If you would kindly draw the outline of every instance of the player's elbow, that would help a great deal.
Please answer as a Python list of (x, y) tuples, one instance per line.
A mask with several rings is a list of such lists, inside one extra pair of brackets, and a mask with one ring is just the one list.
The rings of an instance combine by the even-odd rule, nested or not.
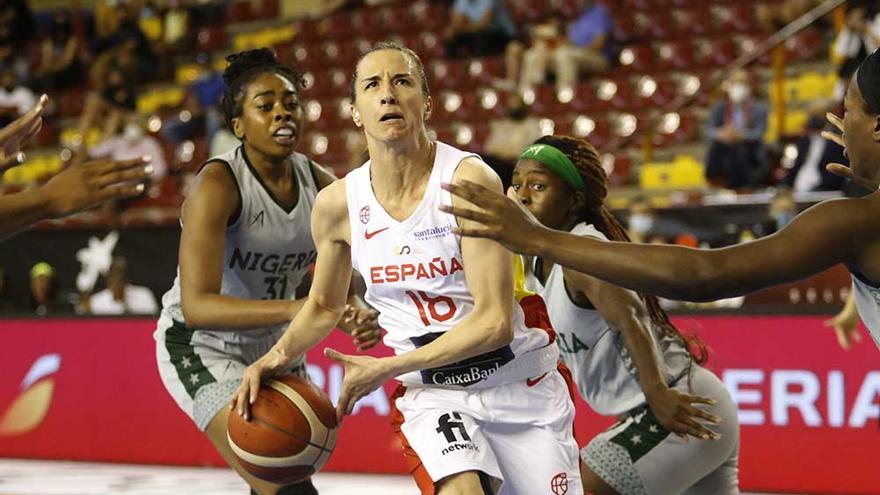
[(206, 310), (204, 306), (198, 297), (187, 297), (182, 294), (181, 301), (181, 309), (186, 323), (188, 327), (206, 327), (211, 325), (210, 312)]
[(487, 347), (493, 350), (509, 345), (512, 341), (514, 336), (513, 327), (509, 320), (505, 321), (500, 319), (491, 324), (487, 325), (486, 337), (485, 341)]

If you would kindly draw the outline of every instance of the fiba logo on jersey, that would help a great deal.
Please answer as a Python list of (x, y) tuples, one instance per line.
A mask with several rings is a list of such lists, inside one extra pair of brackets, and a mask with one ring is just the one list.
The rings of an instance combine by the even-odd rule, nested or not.
[(565, 495), (568, 490), (569, 482), (567, 477), (567, 473), (559, 473), (552, 478), (551, 483), (551, 489), (554, 495)]
[(369, 222), (370, 218), (370, 209), (369, 205), (362, 207), (359, 213), (359, 218), (362, 224), (366, 224), (365, 225)]

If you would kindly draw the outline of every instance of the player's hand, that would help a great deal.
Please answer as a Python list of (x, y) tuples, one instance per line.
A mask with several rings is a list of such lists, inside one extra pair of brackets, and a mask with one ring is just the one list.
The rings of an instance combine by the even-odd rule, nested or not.
[(858, 343), (862, 341), (862, 337), (858, 329), (859, 315), (854, 311), (850, 311), (846, 308), (834, 317), (825, 321), (824, 326), (833, 328), (839, 344), (842, 349), (847, 350), (851, 348), (854, 343)]
[(0, 174), (11, 168), (21, 164), (26, 160), (21, 148), (42, 128), (42, 116), (49, 98), (45, 95), (42, 95), (36, 105), (26, 113), (5, 127), (0, 130)]
[(393, 374), (388, 368), (385, 359), (368, 356), (357, 356), (345, 355), (331, 348), (325, 348), (325, 357), (344, 365), (344, 377), (337, 407), (337, 416), (340, 422), (344, 416), (351, 413), (357, 401), (383, 385)]
[[(872, 180), (855, 175), (850, 167), (846, 165), (838, 163), (830, 163), (826, 165), (826, 170), (833, 174), (850, 180), (862, 187), (871, 190), (875, 190), (880, 188), (880, 183)], [(825, 119), (837, 129), (837, 131), (826, 130), (821, 133), (822, 137), (831, 141), (845, 148), (843, 137), (843, 120), (832, 112), (828, 112)]]
[(48, 203), (52, 217), (59, 218), (92, 207), (104, 202), (135, 196), (143, 192), (144, 184), (140, 182), (147, 179), (152, 171), (148, 157), (129, 160), (117, 160), (102, 159), (73, 164), (56, 175), (40, 188)]
[[(480, 237), (494, 240), (516, 253), (535, 254), (535, 239), (539, 237), (543, 227), (531, 213), (515, 198), (499, 194), (479, 184), (465, 180), (461, 180), (454, 184), (446, 183), (441, 186), (457, 196), (475, 205), (478, 210), (441, 204), (440, 209), (447, 213), (482, 224), (483, 228), (461, 227), (454, 229), (457, 234), (469, 237)], [(513, 195), (510, 189), (508, 195)]]
[(714, 405), (715, 401), (708, 398), (684, 394), (664, 386), (656, 392), (646, 396), (649, 405), (660, 424), (672, 432), (686, 439), (688, 435), (697, 438), (708, 440), (717, 440), (720, 436), (707, 428), (703, 423), (714, 424), (720, 423), (720, 418), (697, 407), (693, 404), (699, 404)]
[(368, 349), (374, 346), (381, 340), (382, 334), (382, 330), (378, 323), (378, 318), (379, 314), (376, 310), (369, 308), (359, 308), (351, 305), (347, 305), (339, 324), (339, 327), (351, 335), (358, 350), (361, 351)]
[(249, 417), (249, 406), (254, 403), (257, 397), (261, 382), (265, 379), (280, 373), (293, 361), (274, 348), (245, 369), (241, 383), (233, 396), (230, 408), (234, 410), (247, 421)]

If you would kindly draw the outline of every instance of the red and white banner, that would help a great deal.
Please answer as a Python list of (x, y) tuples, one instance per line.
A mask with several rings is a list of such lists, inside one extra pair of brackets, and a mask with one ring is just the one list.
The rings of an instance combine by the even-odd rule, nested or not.
[[(877, 450), (880, 446), (880, 353), (867, 336), (850, 352), (839, 349), (832, 333), (822, 325), (822, 317), (724, 317), (680, 317), (675, 320), (686, 333), (697, 331), (713, 352), (709, 367), (721, 376), (738, 404), (742, 429), (740, 476), (742, 489), (780, 492), (880, 494), (880, 470), (877, 466)], [(220, 465), (223, 461), (167, 395), (159, 379), (154, 360), (153, 320), (127, 319), (3, 320), (0, 324), (0, 339), (7, 344), (0, 348), (0, 456), (166, 464)], [(356, 414), (345, 419), (336, 451), (325, 469), (343, 471), (406, 473), (399, 445), (388, 427), (389, 399), (393, 383), (360, 401)], [(319, 351), (310, 355), (312, 378), (334, 399), (342, 382), (342, 368), (326, 360)], [(576, 428), (582, 444), (613, 421), (593, 414), (580, 402)], [(336, 331), (327, 344), (344, 352), (354, 352), (346, 336)], [(383, 347), (373, 354), (389, 354)]]

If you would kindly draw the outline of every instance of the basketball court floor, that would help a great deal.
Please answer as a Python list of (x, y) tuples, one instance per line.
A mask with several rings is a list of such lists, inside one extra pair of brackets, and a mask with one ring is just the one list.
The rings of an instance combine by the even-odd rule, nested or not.
[[(229, 469), (107, 464), (55, 461), (0, 459), (0, 495), (160, 495), (185, 493), (189, 495), (248, 495), (248, 487)], [(407, 476), (329, 473), (321, 473), (316, 476), (315, 484), (322, 495), (417, 495), (417, 490), (413, 481)]]

